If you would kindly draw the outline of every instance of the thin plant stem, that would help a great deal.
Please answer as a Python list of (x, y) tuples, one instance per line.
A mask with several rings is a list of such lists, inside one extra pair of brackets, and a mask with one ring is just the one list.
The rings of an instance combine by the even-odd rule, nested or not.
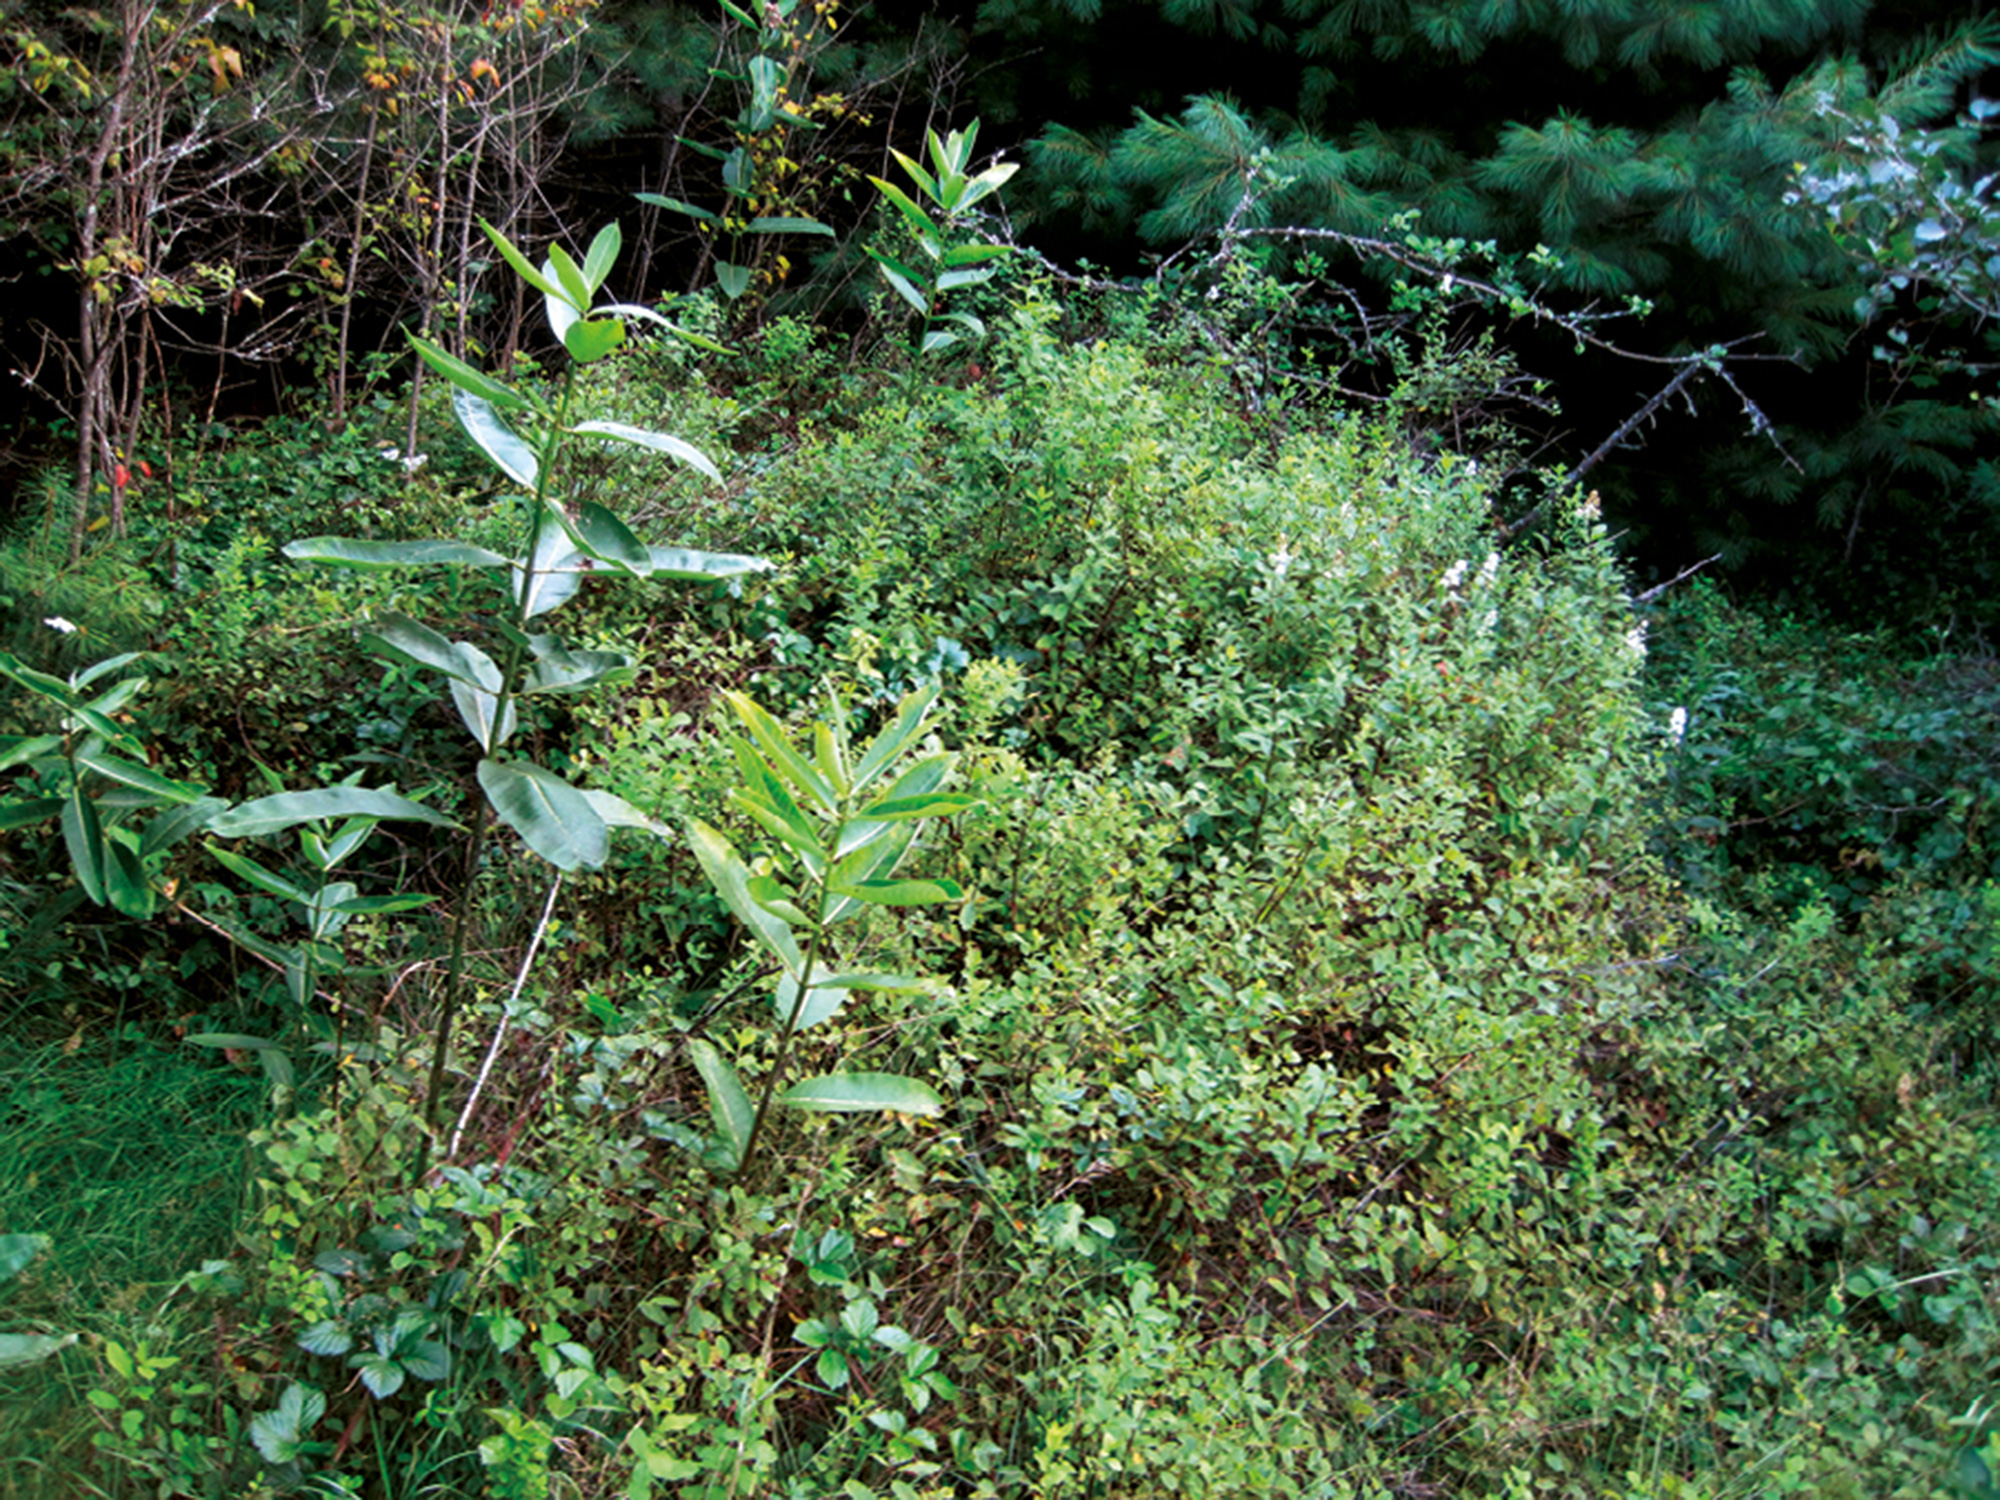
[(515, 981), (470, 1093), (459, 1115), (446, 1151), (447, 1159), (456, 1157), (467, 1125), (494, 1066), (500, 1046), (507, 1033), (512, 1009), (517, 1003), (550, 922), (562, 881), (559, 873), (550, 887), (541, 916), (516, 975)]

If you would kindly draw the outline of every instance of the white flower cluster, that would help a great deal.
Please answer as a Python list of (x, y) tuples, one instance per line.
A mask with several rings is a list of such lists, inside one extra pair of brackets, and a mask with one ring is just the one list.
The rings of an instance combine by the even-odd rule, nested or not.
[(1286, 539), (1281, 534), (1276, 551), (1271, 555), (1270, 562), (1275, 578), (1281, 580), (1285, 577), (1294, 558), (1294, 554), (1290, 550)]
[(1688, 722), (1688, 710), (1682, 706), (1677, 706), (1672, 709), (1669, 717), (1668, 732), (1671, 743), (1678, 748), (1684, 743)]
[(1466, 560), (1461, 559), (1453, 563), (1442, 577), (1441, 586), (1448, 595), (1457, 598), (1469, 565)]
[(58, 616), (44, 618), (43, 622), (45, 626), (61, 634), (69, 634), (77, 632), (80, 627), (65, 618)]
[(1625, 637), (1626, 650), (1636, 658), (1643, 660), (1647, 652), (1647, 622), (1639, 621), (1628, 630)]
[(382, 450), (382, 457), (386, 462), (400, 463), (407, 473), (416, 474), (427, 462), (427, 455), (421, 453), (401, 454), (399, 450), (393, 447)]

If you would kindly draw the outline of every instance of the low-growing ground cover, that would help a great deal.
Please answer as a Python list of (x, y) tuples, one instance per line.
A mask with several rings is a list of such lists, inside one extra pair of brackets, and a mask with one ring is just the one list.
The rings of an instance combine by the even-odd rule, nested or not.
[[(1159, 333), (1106, 331), (1029, 289), (989, 320), (992, 342), (912, 378), (845, 366), (785, 322), (734, 358), (643, 347), (580, 372), (574, 399), (601, 419), (680, 433), (718, 460), (723, 480), (581, 457), (574, 488), (652, 541), (771, 557), (777, 569), (668, 593), (586, 581), (563, 615), (571, 652), (629, 652), (630, 677), (589, 696), (521, 697), (516, 744), (659, 825), (618, 829), (601, 865), (555, 872), (503, 829), (482, 853), (467, 1007), (436, 1132), (426, 1129), (457, 843), (426, 822), (397, 823), (342, 866), (355, 900), (418, 893), (431, 910), (355, 910), (299, 982), (297, 906), (212, 853), (297, 871), (297, 836), (140, 847), (160, 905), (147, 922), (86, 900), (54, 823), (6, 834), (0, 986), (14, 1028), (4, 1128), (34, 1166), (0, 1198), (8, 1230), (52, 1239), (0, 1304), (7, 1328), (86, 1335), (10, 1382), (6, 1484), (25, 1494), (1740, 1496), (1982, 1493), (1994, 1327), (1993, 921), (1981, 664), (1962, 653), (1910, 670), (1879, 640), (1820, 650), (1706, 595), (1636, 614), (1589, 497), (1556, 495), (1541, 527), (1500, 546), (1487, 476), (1338, 410), (1242, 402), (1226, 370)], [(342, 573), (281, 559), (279, 544), (318, 533), (505, 546), (509, 503), (441, 414), (425, 465), (301, 428), (232, 440), (181, 481), (181, 516), (118, 561), (159, 604), (120, 724), (158, 771), (235, 802), (361, 773), (463, 823), (483, 814), (452, 704), (354, 644), (388, 613), (490, 643), (507, 638), (474, 572)], [(859, 747), (929, 686), (942, 696), (924, 731), (975, 805), (928, 825), (910, 867), (951, 899), (874, 907), (828, 938), (850, 971), (931, 976), (921, 987), (855, 988), (796, 1042), (800, 1070), (863, 1064), (935, 1089), (938, 1114), (782, 1115), (740, 1171), (713, 1150), (733, 1129), (704, 1046), (755, 1080), (777, 1067), (771, 954), (689, 848), (690, 818), (726, 834), (755, 882), (796, 876), (781, 798), (750, 809), (721, 694), (747, 693), (804, 745), (841, 700)], [(89, 621), (15, 646), (60, 675), (90, 663)], [(772, 774), (788, 798), (840, 763), (832, 749)], [(7, 701), (10, 732), (45, 729), (27, 696)]]

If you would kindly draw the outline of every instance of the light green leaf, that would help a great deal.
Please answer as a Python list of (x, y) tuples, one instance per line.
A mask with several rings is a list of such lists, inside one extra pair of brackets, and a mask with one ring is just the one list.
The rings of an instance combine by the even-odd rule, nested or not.
[(731, 691), (724, 694), (724, 698), (774, 764), (777, 770), (823, 812), (829, 814), (836, 810), (836, 798), (832, 787), (816, 768), (787, 741), (781, 728), (764, 709), (742, 693)]
[(939, 262), (942, 267), (949, 269), (978, 264), (1012, 254), (1012, 247), (1002, 244), (976, 243), (955, 246), (945, 252)]
[(830, 226), (810, 218), (778, 216), (753, 218), (747, 227), (751, 232), (765, 233), (814, 234), (834, 238), (834, 231)]
[(76, 694), (71, 685), (63, 680), (26, 666), (10, 654), (0, 651), (0, 676), (5, 676), (43, 697), (67, 707), (76, 700)]
[(453, 564), (481, 567), (505, 566), (508, 560), (483, 548), (464, 543), (435, 540), (387, 542), (321, 536), (293, 541), (282, 549), (284, 555), (293, 560), (359, 568), (374, 571)]
[(873, 905), (904, 907), (937, 904), (960, 899), (963, 893), (954, 881), (946, 880), (870, 880), (846, 881), (834, 878), (828, 886), (837, 895)]
[(688, 839), (710, 882), (734, 915), (778, 958), (789, 974), (796, 976), (803, 970), (803, 958), (790, 928), (781, 919), (761, 906), (749, 892), (749, 873), (729, 841), (719, 832), (696, 819), (688, 820)]
[(508, 410), (526, 410), (531, 408), (530, 401), (501, 382), (452, 355), (431, 341), (406, 331), (406, 337), (422, 360), (457, 389), (478, 397), (498, 408)]
[(607, 437), (662, 453), (688, 464), (719, 483), (721, 479), (720, 472), (710, 460), (692, 445), (677, 437), (612, 421), (593, 420), (580, 423), (568, 430), (574, 434)]
[(603, 820), (584, 794), (544, 768), (527, 761), (500, 762), (487, 759), (478, 763), (477, 777), (495, 811), (537, 853), (561, 871), (601, 868), (609, 854), (608, 834)]
[(915, 737), (939, 695), (940, 689), (934, 684), (907, 694), (898, 707), (896, 717), (875, 736), (853, 770), (856, 791), (864, 791), (896, 760)]
[(591, 805), (608, 828), (630, 828), (652, 833), (662, 838), (673, 838), (673, 830), (666, 824), (647, 815), (626, 800), (608, 791), (585, 788), (580, 793)]
[(761, 572), (773, 571), (774, 565), (765, 559), (741, 554), (716, 553), (687, 548), (655, 545), (649, 548), (652, 564), (652, 577), (681, 581), (719, 581)]
[(715, 266), (717, 283), (727, 297), (733, 300), (740, 299), (748, 289), (753, 275), (752, 268), (717, 259)]
[(722, 221), (718, 216), (678, 199), (654, 193), (641, 192), (634, 195), (637, 199), (648, 204), (685, 215), (712, 228), (720, 227)]
[(571, 545), (567, 519), (557, 507), (549, 506), (546, 510), (537, 535), (531, 576), (516, 563), (514, 594), (522, 604), (524, 618), (533, 618), (554, 610), (576, 594), (585, 575), (584, 559)]
[(859, 816), (876, 821), (898, 821), (954, 815), (965, 810), (983, 805), (981, 798), (969, 794), (927, 793), (913, 796), (886, 798), (863, 810)]
[(43, 1362), (61, 1350), (77, 1342), (80, 1335), (72, 1332), (58, 1335), (40, 1334), (0, 1334), (0, 1370), (23, 1367)]
[(216, 816), (209, 828), (217, 836), (234, 839), (261, 836), (312, 821), (359, 817), (415, 821), (453, 829), (459, 825), (439, 812), (387, 790), (356, 787), (331, 787), (276, 794), (251, 800)]
[(625, 329), (622, 322), (608, 318), (584, 318), (570, 324), (560, 333), (561, 340), (567, 352), (580, 363), (588, 364), (604, 358), (622, 345), (625, 340)]
[(707, 1088), (711, 1116), (729, 1148), (729, 1171), (740, 1168), (754, 1120), (755, 1112), (735, 1070), (709, 1041), (697, 1038), (689, 1042), (690, 1057)]
[(551, 330), (558, 342), (567, 345), (567, 338), (570, 331), (582, 318), (583, 314), (564, 297), (544, 294), (545, 315)]
[(829, 857), (816, 832), (803, 816), (782, 783), (766, 771), (756, 792), (733, 788), (727, 795), (729, 803), (798, 853), (810, 874), (816, 879), (823, 871)]
[(804, 1005), (799, 1007), (799, 989), (796, 980), (788, 975), (781, 975), (773, 991), (771, 999), (774, 1016), (781, 1025), (790, 1024), (798, 1031), (817, 1026), (834, 1016), (844, 1004), (849, 994), (847, 990), (822, 987), (816, 984), (806, 992)]
[(518, 724), (513, 704), (500, 698), (503, 684), (500, 668), (483, 650), (469, 643), (457, 642), (451, 647), (461, 669), (449, 678), (449, 690), (463, 723), (480, 747), (489, 754), (501, 747), (511, 736)]
[(725, 345), (677, 325), (654, 309), (641, 305), (625, 303), (614, 303), (600, 306), (597, 311), (602, 314), (614, 315), (627, 320), (640, 320), (662, 328), (679, 338), (697, 347), (714, 353), (727, 354), (734, 352)]
[(355, 897), (331, 903), (327, 910), (345, 916), (404, 912), (422, 909), (431, 903), (432, 898), (419, 892), (371, 897)]
[(588, 312), (594, 289), (589, 284), (581, 268), (570, 254), (560, 244), (551, 244), (543, 269), (544, 275), (553, 275), (560, 285), (561, 289), (581, 312)]
[(614, 220), (600, 229), (587, 250), (583, 267), (584, 278), (592, 297), (602, 287), (618, 257), (622, 246), (622, 234), (619, 224)]
[(146, 767), (101, 749), (86, 748), (77, 754), (78, 763), (120, 784), (146, 792), (172, 803), (191, 803), (204, 796), (204, 789), (161, 776)]
[[(981, 285), (990, 280), (995, 273), (991, 267), (975, 269), (955, 269), (943, 271), (936, 280), (935, 287), (940, 294), (971, 286)], [(983, 332), (983, 324), (979, 331)]]
[(42, 1234), (14, 1234), (0, 1235), (0, 1282), (7, 1281), (18, 1275), (39, 1255), (47, 1250), (52, 1242), (49, 1236)]
[(828, 1112), (863, 1112), (884, 1111), (933, 1117), (943, 1113), (944, 1101), (932, 1088), (912, 1078), (883, 1073), (845, 1073), (804, 1079), (783, 1091), (778, 1101), (792, 1107)]
[[(115, 655), (97, 662), (71, 675), (71, 685), (79, 691), (89, 686), (100, 678), (143, 658), (144, 652), (129, 652)], [(137, 679), (135, 684), (143, 684), (144, 679)]]
[(502, 422), (493, 404), (462, 389), (454, 389), (452, 396), (453, 410), (461, 426), (474, 442), (510, 478), (525, 488), (534, 488), (538, 471), (537, 457), (527, 443)]
[(534, 267), (521, 252), (502, 233), (489, 223), (482, 219), (481, 228), (509, 265), (525, 280), (546, 294), (563, 298), (566, 294), (553, 279)]
[(571, 527), (572, 538), (589, 555), (635, 577), (643, 578), (651, 572), (651, 557), (648, 549), (615, 514), (600, 504), (586, 500), (580, 505)]
[(921, 351), (925, 354), (933, 354), (961, 342), (961, 336), (949, 330), (933, 329), (925, 332), (921, 342)]

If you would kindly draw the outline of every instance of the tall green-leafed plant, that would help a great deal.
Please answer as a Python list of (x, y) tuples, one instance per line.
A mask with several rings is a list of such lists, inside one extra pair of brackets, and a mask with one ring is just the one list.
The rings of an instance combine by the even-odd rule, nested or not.
[(943, 1102), (930, 1086), (909, 1077), (875, 1072), (837, 1072), (783, 1085), (795, 1035), (831, 1019), (855, 990), (909, 991), (929, 988), (920, 976), (846, 969), (837, 954), (834, 928), (872, 906), (909, 907), (958, 900), (962, 893), (952, 881), (899, 878), (895, 871), (914, 846), (917, 822), (965, 810), (979, 799), (941, 790), (954, 762), (950, 753), (913, 751), (938, 691), (932, 687), (907, 696), (894, 718), (858, 756), (851, 751), (844, 707), (835, 699), (830, 722), (815, 722), (810, 753), (794, 747), (768, 713), (741, 693), (726, 698), (749, 735), (731, 743), (742, 781), (729, 795), (730, 804), (776, 840), (774, 854), (754, 873), (723, 834), (700, 820), (690, 820), (688, 836), (708, 878), (728, 906), (779, 968), (770, 999), (779, 1029), (774, 1054), (754, 1104), (736, 1069), (706, 1038), (691, 1041), (690, 1054), (706, 1086), (716, 1138), (689, 1141), (712, 1166), (734, 1174), (751, 1166), (773, 1104), (820, 1112), (888, 1111), (926, 1116), (940, 1113)]
[(944, 310), (943, 301), (950, 292), (987, 282), (995, 272), (992, 262), (1010, 252), (1008, 245), (961, 238), (961, 218), (1007, 182), (1018, 169), (1018, 164), (998, 163), (976, 174), (969, 173), (979, 126), (976, 120), (965, 130), (940, 138), (934, 130), (926, 136), (933, 171), (900, 152), (893, 153), (929, 207), (921, 205), (908, 192), (881, 178), (870, 179), (896, 209), (923, 257), (917, 265), (868, 246), (867, 251), (897, 295), (919, 315), (913, 344), (918, 355), (934, 354), (968, 337), (985, 337), (984, 322), (970, 312)]
[[(375, 656), (435, 673), (479, 754), (476, 776), (492, 814), (559, 871), (599, 868), (607, 858), (610, 827), (652, 825), (620, 798), (575, 786), (510, 745), (518, 725), (518, 705), (527, 696), (575, 694), (629, 680), (633, 663), (624, 653), (573, 649), (537, 623), (575, 596), (585, 574), (707, 582), (737, 577), (769, 566), (757, 558), (645, 544), (605, 506), (570, 493), (564, 478), (564, 455), (577, 438), (607, 439), (677, 459), (718, 480), (716, 467), (692, 445), (668, 434), (608, 421), (576, 420), (572, 410), (576, 366), (602, 360), (624, 344), (631, 319), (673, 327), (647, 307), (596, 301), (620, 250), (620, 232), (614, 223), (596, 235), (581, 263), (557, 244), (538, 268), (491, 225), (484, 231), (513, 270), (543, 296), (550, 328), (572, 359), (552, 395), (498, 380), (423, 338), (410, 337), (422, 361), (451, 384), (454, 414), (469, 438), (521, 492), (519, 542), (508, 556), (452, 540), (393, 542), (321, 537), (294, 542), (284, 550), (293, 559), (373, 570), (465, 566), (487, 578), (500, 598), (499, 622), (487, 644), (451, 637), (397, 612), (380, 615), (362, 641)], [(429, 1123), (438, 1123), (451, 1030), (462, 994), (473, 894), (491, 822), (474, 818), (453, 923), (450, 960), (429, 1086)]]

